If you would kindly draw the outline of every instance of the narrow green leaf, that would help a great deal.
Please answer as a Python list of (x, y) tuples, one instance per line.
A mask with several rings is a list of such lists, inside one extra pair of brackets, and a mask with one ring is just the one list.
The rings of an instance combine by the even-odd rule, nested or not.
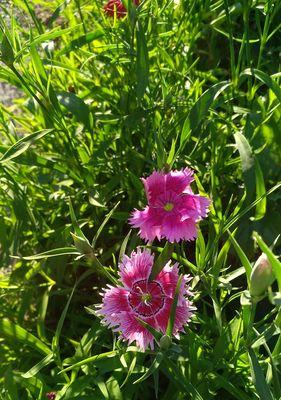
[(44, 358), (38, 363), (31, 368), (30, 370), (23, 374), (22, 373), (22, 377), (27, 379), (36, 375), (41, 369), (50, 364), (53, 360), (53, 354), (51, 353)]
[(75, 284), (66, 304), (60, 317), (59, 321), (57, 325), (56, 331), (52, 341), (52, 349), (54, 353), (58, 353), (59, 341), (60, 336), (61, 332), (66, 316), (70, 303), (72, 299), (73, 294), (76, 288), (76, 286)]
[(82, 123), (89, 129), (91, 129), (90, 111), (88, 105), (80, 98), (75, 94), (71, 92), (58, 92), (57, 95), (58, 101), (70, 112), (76, 117), (77, 121), (81, 122)]
[(29, 148), (34, 142), (43, 137), (49, 133), (54, 131), (54, 129), (46, 129), (38, 131), (26, 136), (15, 143), (8, 149), (0, 159), (0, 163), (2, 163), (6, 162), (15, 158), (21, 154)]
[(221, 93), (231, 85), (231, 83), (224, 81), (214, 85), (203, 93), (199, 98), (190, 111), (187, 117), (184, 122), (183, 127), (180, 138), (180, 150), (183, 150), (184, 146), (188, 139), (199, 125), (204, 117), (206, 116), (210, 107)]
[(262, 196), (263, 196), (262, 200), (256, 205), (255, 220), (259, 220), (263, 218), (266, 212), (266, 203), (267, 205), (266, 190), (264, 180), (263, 173), (257, 158), (255, 158), (255, 164), (256, 184), (256, 197), (258, 198)]
[(122, 400), (123, 398), (122, 392), (121, 392), (119, 384), (117, 380), (117, 379), (112, 376), (106, 381), (106, 386), (111, 400)]
[(15, 55), (15, 59), (17, 60), (22, 54), (29, 49), (29, 46), (35, 45), (52, 40), (67, 34), (81, 27), (81, 24), (77, 24), (73, 26), (65, 29), (59, 29), (55, 28), (52, 30), (48, 32), (46, 32), (36, 37), (31, 41), (24, 45), (20, 51)]
[(127, 246), (132, 230), (130, 230), (123, 241), (121, 245), (118, 259), (118, 263), (122, 263), (121, 262), (126, 251)]
[(75, 368), (77, 368), (85, 365), (91, 363), (95, 363), (95, 362), (100, 360), (109, 358), (114, 357), (118, 354), (117, 351), (112, 351), (108, 352), (95, 355), (85, 359), (66, 368), (59, 372), (59, 374), (66, 372)]
[(84, 240), (88, 240), (87, 239), (80, 227), (77, 220), (72, 204), (71, 198), (69, 196), (69, 208), (71, 220), (74, 231), (77, 236), (84, 239)]
[(230, 231), (228, 231), (229, 235), (229, 238), (242, 264), (245, 269), (247, 280), (248, 286), (249, 288), (250, 282), (250, 278), (252, 270), (252, 267), (250, 262), (243, 250)]
[(27, 260), (36, 260), (46, 258), (59, 256), (66, 255), (78, 255), (80, 254), (75, 247), (63, 247), (65, 248), (60, 248), (54, 249), (41, 253), (32, 256), (16, 257), (13, 258), (21, 258)]
[(167, 161), (166, 161), (170, 168), (172, 167), (174, 161), (175, 151), (176, 140), (173, 139), (172, 142), (170, 150), (168, 156)]
[(70, 5), (71, 0), (64, 0), (55, 10), (52, 15), (50, 16), (46, 22), (48, 27), (50, 28), (57, 18), (59, 18), (61, 14), (67, 6), (69, 3)]
[(136, 24), (136, 29), (137, 51), (136, 69), (137, 85), (136, 90), (138, 99), (141, 100), (143, 96), (148, 85), (149, 79), (149, 60), (147, 47), (145, 34), (142, 25), (139, 19)]
[(45, 321), (48, 305), (49, 304), (50, 292), (53, 286), (54, 285), (51, 285), (47, 287), (47, 288), (44, 292), (42, 298), (40, 302), (40, 306), (38, 311), (37, 324), (37, 333), (41, 341), (42, 340), (48, 342), (48, 339), (46, 338), (45, 325)]
[(96, 376), (94, 380), (95, 384), (97, 385), (103, 396), (105, 400), (110, 400), (110, 398), (108, 392), (107, 387), (105, 383), (103, 378), (100, 376)]
[(274, 322), (273, 324), (268, 326), (261, 334), (259, 334), (257, 338), (255, 338), (251, 346), (254, 349), (259, 347), (268, 341), (274, 336), (281, 333), (280, 327), (278, 327)]
[[(21, 387), (27, 389), (34, 399), (43, 400), (41, 395), (39, 394), (42, 394), (42, 391), (45, 386), (41, 380), (37, 377), (31, 377), (27, 379), (23, 378), (18, 372), (14, 372), (14, 376), (16, 384)], [(21, 400), (22, 400), (22, 395), (20, 399)]]
[(101, 29), (99, 29), (88, 33), (73, 40), (65, 47), (59, 52), (58, 56), (67, 54), (68, 53), (74, 50), (76, 50), (87, 44), (104, 36), (105, 32)]
[(255, 178), (254, 157), (252, 153), (252, 150), (247, 140), (243, 134), (237, 131), (234, 135), (235, 141), (240, 155), (243, 175), (245, 186), (246, 192), (246, 196), (249, 201), (254, 197), (255, 191)]
[(273, 398), (268, 385), (265, 379), (264, 374), (260, 366), (257, 358), (252, 348), (248, 348), (248, 354), (251, 368), (251, 372), (253, 383), (256, 389), (257, 393), (262, 400), (273, 400)]
[(159, 367), (163, 359), (163, 353), (159, 352), (158, 352), (151, 365), (149, 368), (140, 378), (133, 382), (133, 384), (136, 384), (141, 382), (145, 380), (156, 371)]
[(118, 202), (113, 208), (106, 216), (104, 220), (100, 226), (93, 239), (92, 244), (93, 249), (94, 249), (98, 238), (100, 235), (104, 227), (111, 217), (116, 209), (119, 205), (120, 202)]
[(245, 70), (240, 74), (243, 75), (253, 76), (268, 86), (274, 93), (278, 99), (281, 104), (281, 90), (279, 85), (275, 82), (273, 78), (264, 72), (257, 69), (250, 69), (250, 68)]
[(281, 183), (278, 183), (270, 189), (263, 195), (259, 197), (254, 201), (250, 204), (242, 209), (234, 215), (231, 215), (227, 220), (223, 228), (222, 233), (226, 232), (227, 230), (241, 218), (246, 214), (254, 207), (266, 196), (268, 197), (274, 192), (281, 187)]
[(157, 159), (157, 165), (159, 169), (163, 169), (165, 167), (167, 158), (164, 145), (163, 142), (161, 132), (160, 130), (156, 130), (154, 135), (156, 146), (157, 153), (156, 151)]
[(4, 378), (4, 382), (5, 390), (7, 391), (5, 399), (10, 400), (19, 400), (17, 386), (15, 383), (15, 381), (12, 369), (10, 365), (9, 365), (5, 373)]
[(13, 49), (11, 45), (9, 40), (5, 34), (4, 33), (0, 48), (1, 54), (0, 60), (8, 66), (12, 66), (14, 62), (15, 59)]
[(149, 279), (149, 281), (151, 281), (155, 279), (156, 277), (161, 271), (165, 266), (170, 259), (173, 252), (173, 244), (167, 241), (163, 249), (155, 262), (154, 262)]
[(254, 400), (250, 397), (245, 393), (237, 387), (234, 385), (227, 379), (223, 376), (215, 372), (211, 374), (214, 375), (214, 379), (216, 386), (225, 389), (234, 398), (238, 400)]
[(200, 394), (194, 386), (189, 382), (188, 382), (186, 378), (176, 364), (166, 357), (164, 357), (162, 362), (161, 369), (166, 376), (174, 383), (176, 387), (180, 387), (184, 391), (185, 395), (189, 394), (191, 396), (190, 399), (195, 400), (204, 400)]
[(172, 304), (170, 312), (170, 314), (166, 330), (166, 335), (170, 337), (171, 337), (173, 333), (174, 323), (175, 323), (176, 311), (178, 300), (180, 288), (182, 283), (183, 275), (180, 275), (178, 279), (178, 281), (176, 287)]
[(20, 326), (10, 321), (6, 318), (2, 318), (0, 321), (0, 334), (9, 339), (16, 342), (21, 342), (38, 351), (46, 355), (50, 355), (51, 351), (46, 345), (35, 336), (24, 329)]
[(125, 379), (121, 385), (120, 388), (122, 388), (127, 382), (129, 378), (134, 370), (136, 363), (137, 360), (137, 356), (135, 355), (132, 360), (129, 367), (128, 372)]

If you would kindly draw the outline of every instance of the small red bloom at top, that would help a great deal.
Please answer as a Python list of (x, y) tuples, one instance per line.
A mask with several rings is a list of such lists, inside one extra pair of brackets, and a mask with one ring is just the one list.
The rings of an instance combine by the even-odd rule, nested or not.
[(48, 400), (55, 400), (56, 396), (56, 393), (54, 392), (50, 392), (46, 393), (46, 396)]
[[(104, 11), (108, 16), (113, 17), (116, 9), (116, 14), (117, 18), (122, 18), (126, 16), (127, 12), (127, 10), (123, 4), (121, 0), (110, 0), (105, 4), (104, 9)], [(134, 0), (134, 3), (137, 7), (139, 4), (139, 0)]]

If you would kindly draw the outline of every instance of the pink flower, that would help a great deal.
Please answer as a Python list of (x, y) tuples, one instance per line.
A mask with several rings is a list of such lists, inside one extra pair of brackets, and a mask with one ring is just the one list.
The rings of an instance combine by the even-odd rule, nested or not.
[[(110, 0), (105, 4), (104, 9), (104, 11), (108, 16), (113, 17), (114, 15), (115, 9), (117, 18), (122, 18), (127, 14), (127, 10), (122, 1), (120, 0)], [(137, 7), (139, 4), (139, 0), (134, 0), (134, 3)]]
[(148, 241), (153, 241), (155, 237), (159, 240), (165, 238), (170, 242), (178, 242), (181, 240), (194, 240), (197, 236), (196, 222), (207, 216), (210, 199), (193, 193), (190, 184), (194, 179), (192, 170), (186, 168), (179, 171), (175, 170), (168, 173), (154, 171), (147, 179), (142, 179), (145, 188), (148, 204), (143, 211), (134, 210), (129, 222), (133, 227), (140, 228), (140, 237)]
[[(137, 346), (144, 350), (149, 346), (153, 349), (154, 345), (154, 339), (152, 335), (136, 318), (140, 318), (157, 330), (165, 334), (170, 314), (170, 311), (173, 300), (178, 279), (178, 264), (171, 266), (169, 261), (163, 269), (153, 281), (148, 281), (153, 264), (154, 256), (147, 250), (141, 251), (138, 247), (137, 252), (132, 252), (131, 257), (124, 256), (121, 264), (119, 265), (120, 271), (119, 275), (123, 286), (114, 287), (109, 285), (103, 292), (103, 301), (96, 314), (104, 316), (103, 323), (115, 331), (120, 331), (123, 339), (128, 340), (129, 344), (136, 340)], [(183, 326), (190, 320), (194, 308), (186, 296), (191, 295), (187, 283), (190, 279), (186, 274), (183, 278), (180, 288), (173, 331), (174, 335), (183, 330)]]

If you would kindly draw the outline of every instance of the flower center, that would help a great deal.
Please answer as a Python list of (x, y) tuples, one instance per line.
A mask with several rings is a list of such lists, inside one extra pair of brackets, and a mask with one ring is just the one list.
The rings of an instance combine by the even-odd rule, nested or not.
[(140, 280), (134, 283), (130, 292), (128, 296), (128, 300), (131, 307), (133, 311), (142, 317), (150, 317), (155, 315), (163, 308), (165, 301), (165, 296), (162, 287), (160, 283), (156, 281), (149, 282), (145, 278), (144, 280)]
[(165, 204), (164, 209), (165, 211), (169, 211), (168, 212), (173, 210), (174, 206), (174, 204), (173, 203), (169, 203), (169, 202)]
[(152, 295), (149, 293), (145, 293), (141, 295), (141, 301), (145, 303), (149, 303), (152, 299)]

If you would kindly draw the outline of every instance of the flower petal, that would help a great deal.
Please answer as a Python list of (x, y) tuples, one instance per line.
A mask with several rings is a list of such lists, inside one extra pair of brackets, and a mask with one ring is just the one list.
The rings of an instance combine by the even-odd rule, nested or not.
[(177, 263), (172, 266), (170, 266), (170, 262), (169, 261), (158, 275), (156, 279), (156, 281), (160, 283), (166, 296), (172, 298), (174, 297), (174, 294), (177, 283), (179, 278), (178, 263)]
[(181, 194), (190, 184), (194, 180), (193, 175), (194, 172), (188, 168), (186, 168), (178, 171), (176, 170), (170, 172), (166, 174), (162, 171), (155, 171), (147, 178), (142, 180), (144, 184), (147, 198), (149, 205), (154, 205), (157, 203), (159, 196), (163, 195), (166, 196), (166, 193), (170, 191), (176, 194)]
[(151, 333), (139, 323), (135, 317), (132, 313), (123, 313), (120, 319), (120, 325), (121, 337), (126, 340), (128, 340), (128, 344), (130, 344), (135, 340), (137, 345), (143, 351), (150, 345), (151, 349), (155, 348), (154, 347), (154, 339)]
[(193, 220), (198, 221), (207, 216), (208, 212), (208, 208), (211, 202), (209, 198), (198, 195), (192, 194), (187, 194), (183, 196), (182, 196), (181, 200), (180, 209), (179, 211), (181, 215), (181, 221), (183, 221), (190, 218), (195, 219)]
[(140, 228), (139, 234), (141, 238), (147, 241), (152, 241), (157, 237), (159, 241), (161, 238), (161, 228), (162, 214), (163, 214), (162, 210), (159, 211), (147, 206), (143, 211), (136, 210), (132, 213), (132, 217), (129, 219), (129, 223), (136, 228)]
[(155, 200), (157, 200), (160, 195), (164, 193), (165, 193), (165, 185), (166, 177), (163, 171), (157, 172), (159, 171), (154, 171), (149, 177), (145, 179), (143, 177), (142, 180), (145, 188), (147, 199), (149, 204), (153, 204)]
[(103, 323), (111, 327), (118, 326), (120, 323), (120, 313), (125, 312), (130, 312), (131, 310), (130, 306), (128, 302), (128, 292), (125, 288), (121, 287), (115, 287), (109, 286), (109, 289), (105, 289), (103, 296), (103, 303), (100, 309), (96, 313), (104, 316)]
[(193, 310), (195, 310), (195, 307), (192, 307), (191, 303), (187, 300), (186, 300), (185, 304), (181, 306), (177, 306), (175, 320), (174, 324), (173, 333), (175, 336), (179, 331), (183, 331), (183, 327), (189, 322), (191, 317), (193, 314)]
[(171, 215), (171, 216), (167, 215), (164, 220), (162, 224), (162, 237), (166, 237), (169, 242), (178, 242), (181, 240), (194, 240), (197, 236), (197, 232), (195, 220), (189, 219), (181, 221), (180, 216)]
[(126, 288), (131, 289), (135, 281), (141, 280), (148, 279), (149, 275), (150, 275), (154, 259), (154, 256), (146, 249), (142, 251), (138, 247), (137, 252), (132, 252), (131, 257), (125, 255), (119, 267), (120, 269), (120, 276), (122, 282)]
[(171, 171), (167, 174), (166, 175), (166, 191), (172, 191), (177, 194), (181, 194), (190, 184), (194, 179), (193, 177), (194, 171), (188, 168), (184, 168), (186, 169), (178, 170), (180, 171), (176, 170)]

